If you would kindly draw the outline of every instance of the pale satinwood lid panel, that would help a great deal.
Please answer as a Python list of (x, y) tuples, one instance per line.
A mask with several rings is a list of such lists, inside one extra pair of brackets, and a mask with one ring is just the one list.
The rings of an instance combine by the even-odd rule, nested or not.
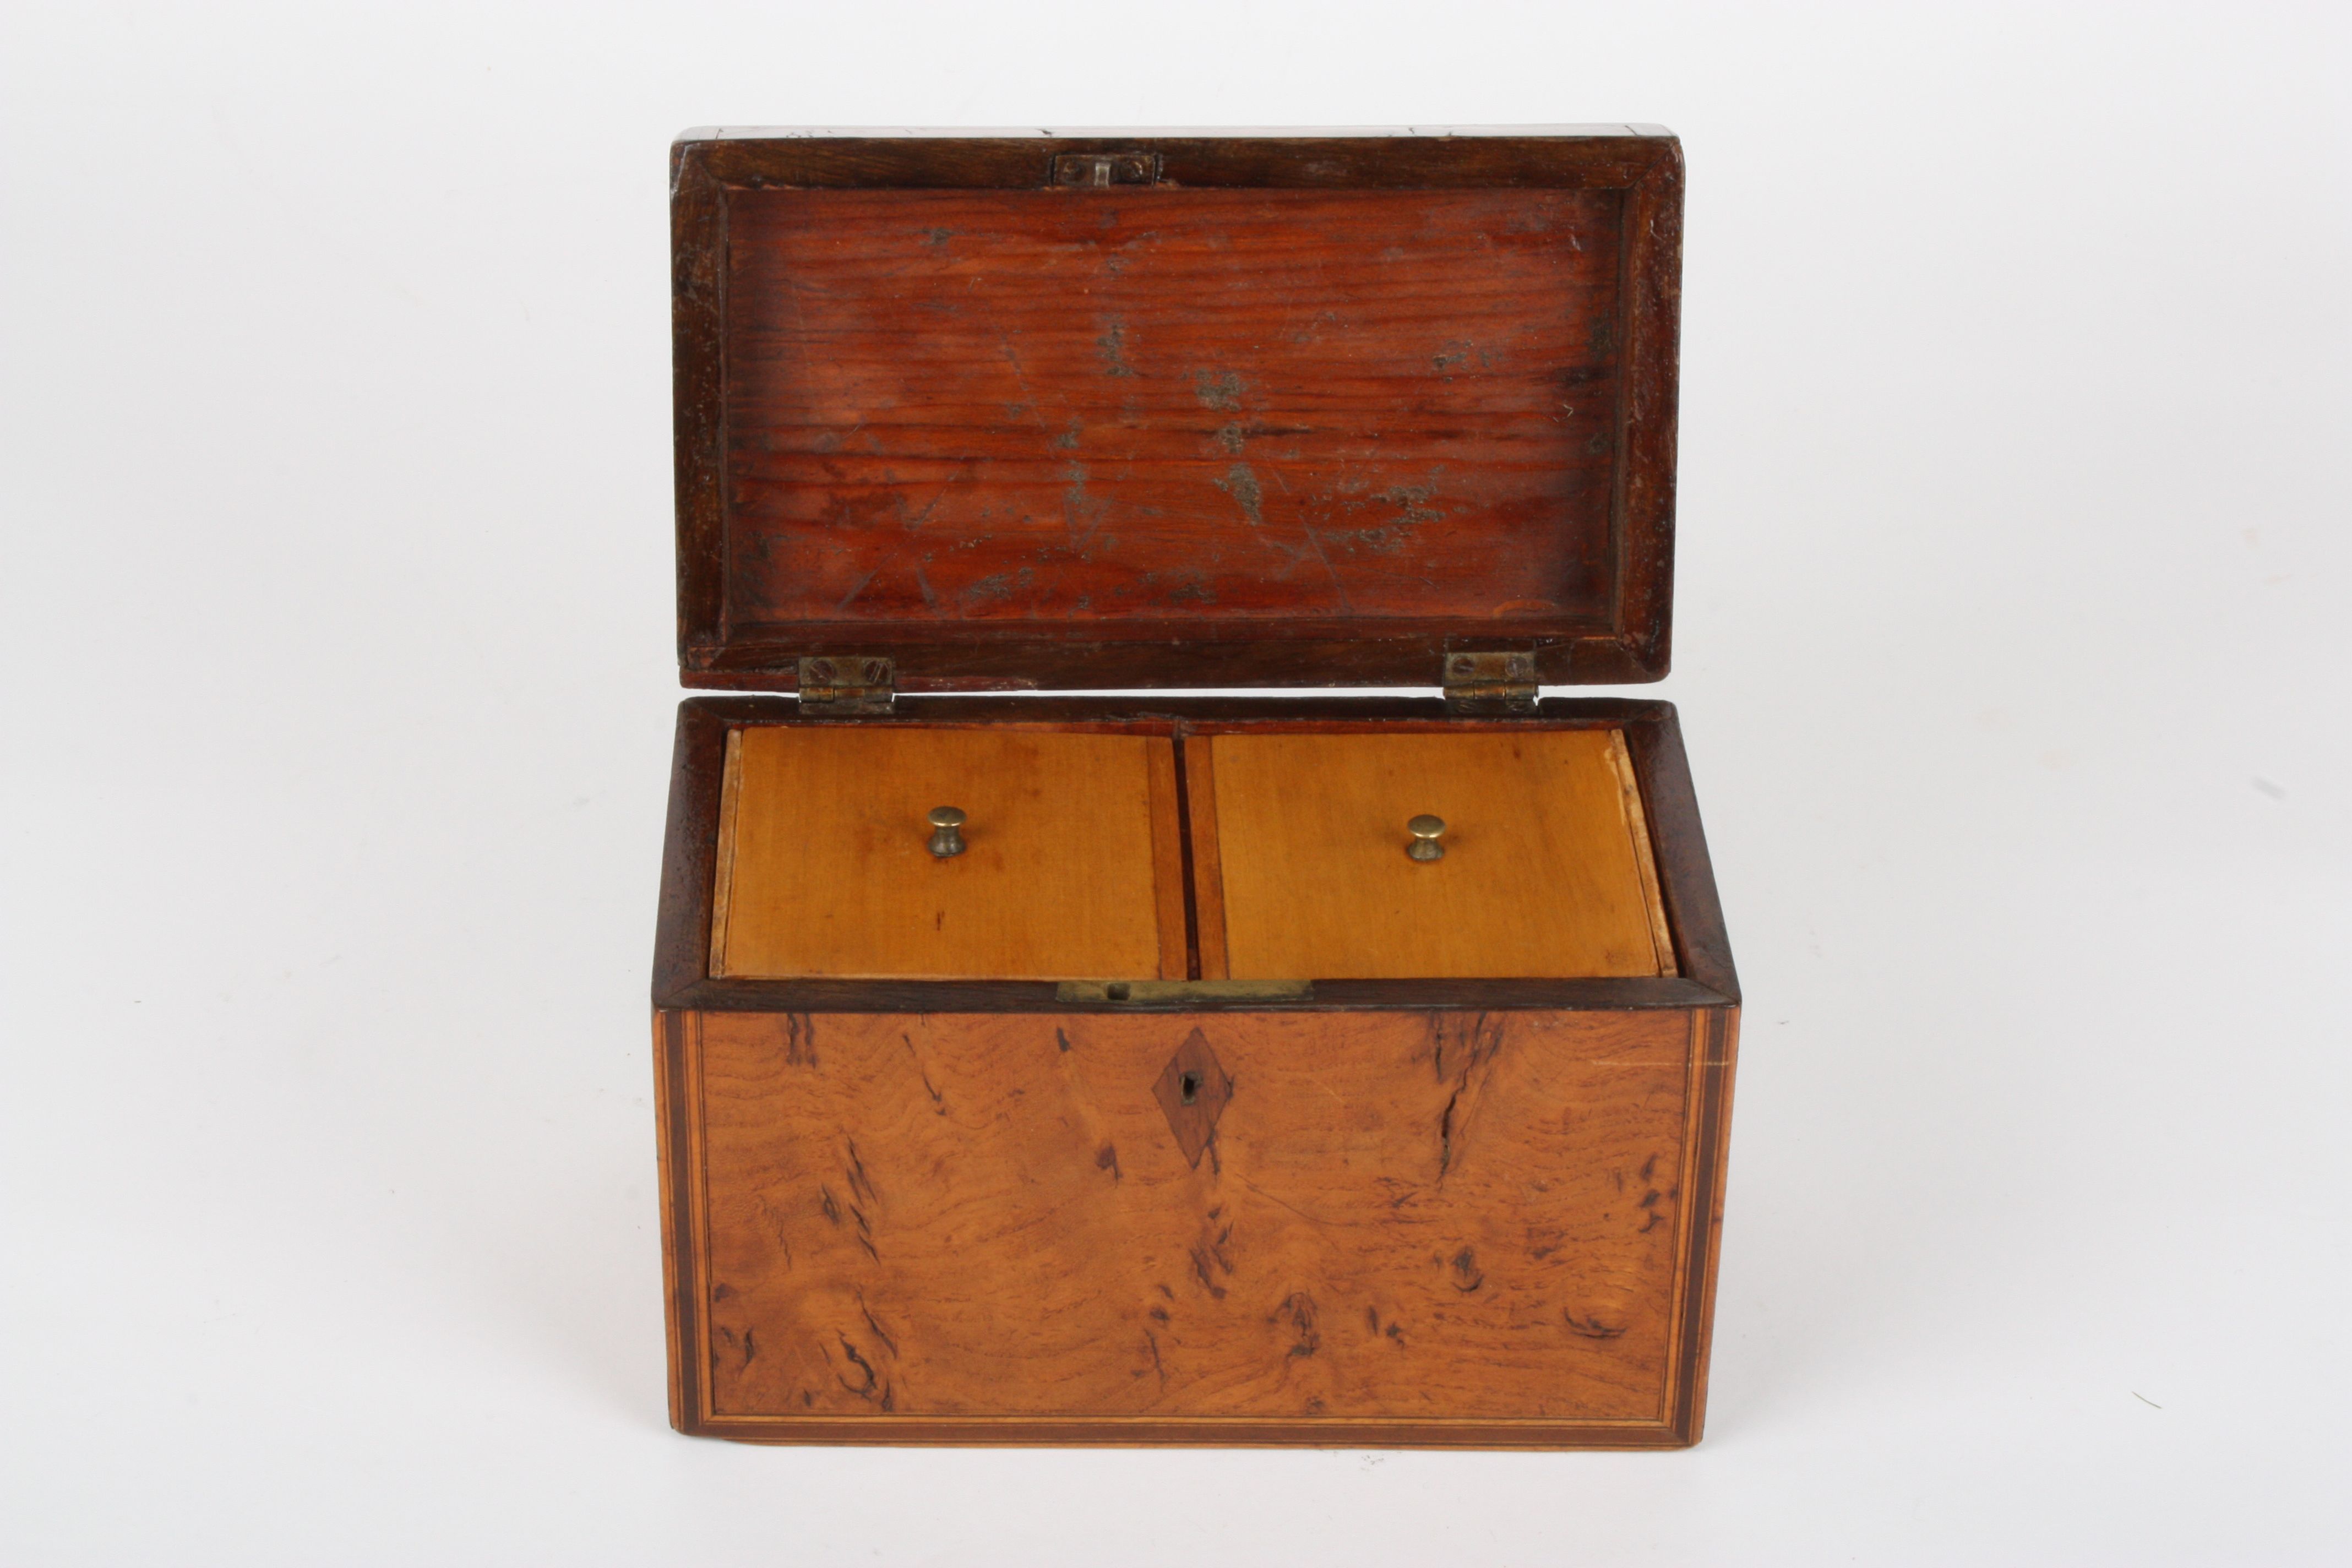
[[(947, 979), (1182, 978), (1187, 962), (1172, 742), (1164, 737), (1064, 732), (1019, 728), (916, 729), (851, 725), (744, 727), (731, 734), (723, 792), (711, 952), (713, 978), (839, 977)], [(928, 813), (942, 805), (964, 811), (964, 852), (943, 859), (930, 852)]]
[[(1568, 978), (1674, 975), (1676, 968), (1641, 805), (1622, 731), (1582, 729), (1379, 734), (1361, 731), (1220, 734), (1191, 742), (1195, 819), (1213, 833), (1216, 894), (1202, 903), (1204, 964), (1221, 952), (1231, 979)], [(1410, 858), (1408, 820), (1426, 813), (1444, 820), (1442, 859)]]

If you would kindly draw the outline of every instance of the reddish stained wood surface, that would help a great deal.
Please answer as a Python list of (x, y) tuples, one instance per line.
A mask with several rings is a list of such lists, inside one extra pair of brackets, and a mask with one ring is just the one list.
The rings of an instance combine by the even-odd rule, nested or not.
[[(689, 1114), (665, 1131), (684, 1175), (681, 1393), (690, 1428), (788, 1439), (796, 1421), (817, 1421), (832, 1437), (986, 1436), (984, 1426), (926, 1427), (924, 1419), (1053, 1419), (1174, 1420), (1142, 1436), (1181, 1439), (1183, 1420), (1390, 1421), (1380, 1440), (1444, 1440), (1444, 1421), (1496, 1422), (1470, 1441), (1676, 1442), (1696, 1432), (1696, 1353), (1712, 1235), (1713, 1138), (1705, 1012), (1099, 1016), (675, 1014), (664, 1079)], [(1206, 1047), (1232, 1091), (1198, 1163), (1189, 1161), (1154, 1090), (1178, 1051)], [(1517, 1437), (1511, 1421), (1581, 1424)]]
[(737, 190), (728, 203), (726, 619), (730, 638), (810, 637), (816, 622), (887, 630), (1044, 622), (1097, 626), (1297, 617), (1328, 626), (1418, 620), (1490, 623), (1496, 636), (1607, 626), (1612, 615), (1622, 193), (1568, 189)]

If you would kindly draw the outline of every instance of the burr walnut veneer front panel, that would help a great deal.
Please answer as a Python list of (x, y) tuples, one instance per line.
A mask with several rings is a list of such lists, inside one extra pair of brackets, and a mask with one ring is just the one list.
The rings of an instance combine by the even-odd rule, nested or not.
[[(1622, 731), (1614, 728), (1456, 730), (1381, 733), (1370, 730), (1218, 734), (1186, 741), (1197, 863), (1203, 868), (1200, 947), (1204, 973), (1239, 978), (1655, 977), (1677, 973), (1639, 790)], [(1446, 821), (1443, 859), (1409, 859), (1407, 819), (1426, 812)]]
[[(1172, 742), (1160, 736), (1068, 731), (1015, 726), (919, 728), (856, 723), (748, 727), (732, 731), (724, 777), (710, 973), (725, 977), (807, 976), (993, 979), (1183, 977), (1188, 961)], [(928, 811), (944, 805), (966, 811), (965, 853), (944, 859), (929, 853)]]
[[(1158, 1015), (667, 1014), (660, 1036), (677, 1191), (672, 1240), (680, 1421), (690, 1429), (780, 1440), (990, 1439), (1249, 1440), (1657, 1443), (1695, 1437), (1720, 1102), (1731, 1047), (1724, 1014), (1708, 1011)], [(1203, 1111), (1177, 1103), (1171, 1063), (1194, 1075)]]

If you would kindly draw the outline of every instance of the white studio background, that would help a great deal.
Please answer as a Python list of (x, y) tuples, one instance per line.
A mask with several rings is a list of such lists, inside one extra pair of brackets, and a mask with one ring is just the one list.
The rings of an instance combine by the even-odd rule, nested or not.
[[(11, 0), (0, 23), (5, 732), (0, 803), (0, 1558), (13, 1563), (2332, 1563), (2352, 1560), (2346, 980), (2352, 977), (2352, 13), (2340, 5), (164, 5)], [(673, 707), (665, 147), (688, 124), (1485, 124), (1622, 119), (1669, 123), (1689, 156), (1677, 651), (1674, 678), (1748, 997), (1708, 1440), (1679, 1456), (753, 1449), (666, 1429), (646, 990)]]

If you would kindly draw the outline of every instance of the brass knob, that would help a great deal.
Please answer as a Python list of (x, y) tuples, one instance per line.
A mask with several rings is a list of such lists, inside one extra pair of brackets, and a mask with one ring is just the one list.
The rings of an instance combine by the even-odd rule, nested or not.
[(1415, 861), (1433, 861), (1442, 858), (1446, 851), (1437, 839), (1445, 830), (1447, 826), (1443, 819), (1433, 815), (1423, 814), (1413, 817), (1405, 825), (1413, 840), (1405, 852)]
[(960, 829), (968, 818), (963, 811), (952, 806), (940, 806), (929, 811), (928, 820), (933, 830), (929, 839), (928, 847), (933, 856), (944, 858), (961, 855), (967, 848)]

